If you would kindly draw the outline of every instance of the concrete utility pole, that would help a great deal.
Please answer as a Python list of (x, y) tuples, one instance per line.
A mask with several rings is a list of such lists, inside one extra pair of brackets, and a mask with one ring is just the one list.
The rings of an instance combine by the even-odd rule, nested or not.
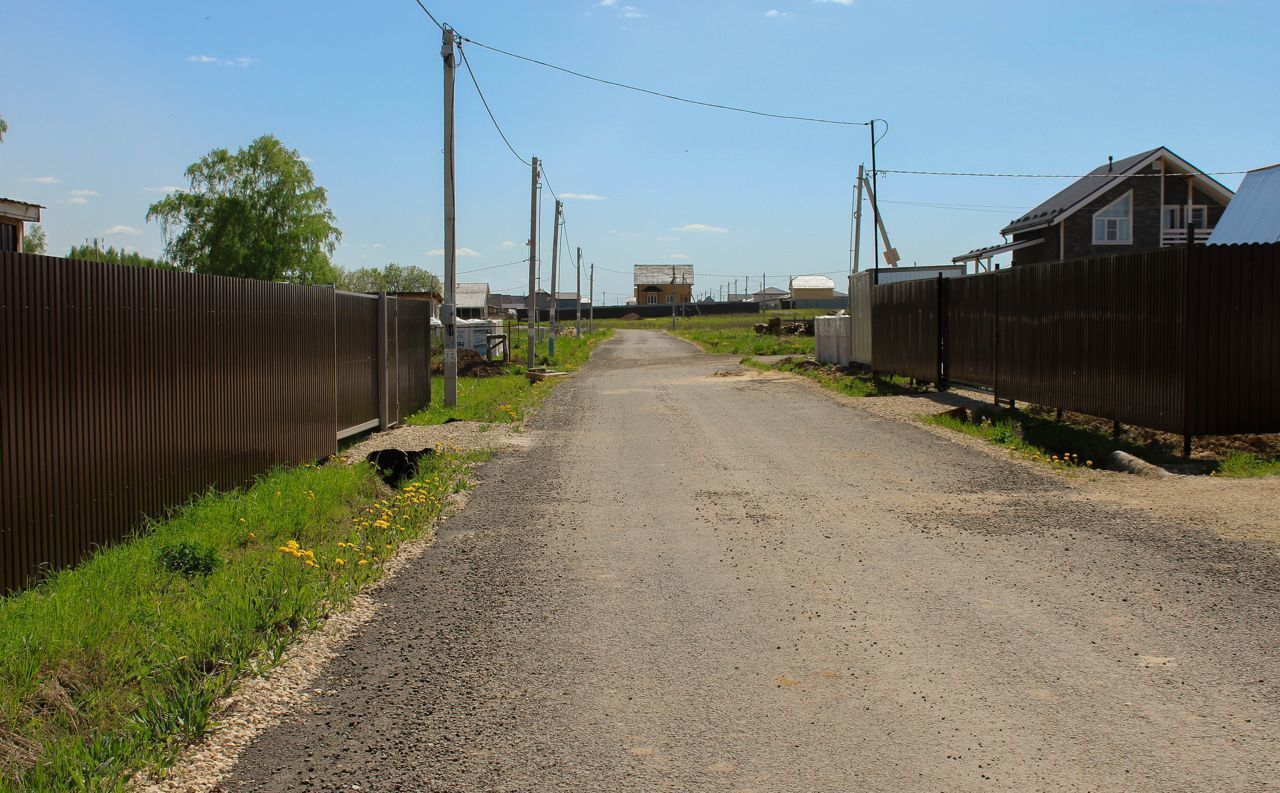
[(536, 364), (535, 346), (536, 342), (536, 303), (537, 273), (538, 195), (539, 171), (540, 163), (537, 157), (533, 157), (531, 165), (531, 224), (529, 244), (529, 280), (527, 302), (527, 368), (533, 368)]
[(858, 165), (854, 218), (854, 227), (853, 238), (851, 242), (852, 254), (852, 273), (858, 273), (860, 265), (860, 233), (862, 214), (864, 174), (864, 168), (862, 164)]
[(443, 403), (447, 407), (455, 407), (457, 397), (456, 277), (456, 229), (454, 173), (455, 157), (454, 128), (454, 88), (456, 72), (454, 30), (445, 26), (442, 31), (442, 54), (444, 79), (444, 169), (444, 304), (441, 308), (440, 318), (444, 328), (445, 340), (443, 369), (445, 390)]
[(549, 316), (549, 359), (553, 361), (555, 353), (555, 343), (558, 321), (558, 262), (559, 238), (563, 207), (561, 202), (558, 198), (555, 203), (555, 216), (553, 232), (553, 242), (550, 297), (551, 308)]
[(581, 339), (581, 277), (582, 249), (578, 246), (577, 251), (576, 276), (575, 299), (575, 316), (576, 336)]
[(594, 306), (595, 302), (594, 297), (594, 262), (590, 264), (589, 284), (590, 297), (589, 312), (589, 332), (594, 333)]

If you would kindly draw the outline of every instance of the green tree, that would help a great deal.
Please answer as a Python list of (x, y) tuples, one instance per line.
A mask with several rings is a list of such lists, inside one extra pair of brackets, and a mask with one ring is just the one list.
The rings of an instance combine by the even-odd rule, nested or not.
[(405, 266), (395, 263), (391, 263), (382, 268), (361, 268), (353, 270), (343, 270), (339, 272), (337, 283), (340, 288), (358, 292), (441, 292), (441, 279), (436, 274), (416, 266)]
[(275, 136), (265, 135), (233, 154), (225, 148), (215, 149), (185, 170), (191, 187), (169, 195), (149, 207), (146, 220), (159, 219), (164, 233), (166, 257), (178, 268), (199, 273), (309, 284), (335, 282), (337, 272), (329, 260), (341, 236), (328, 207), (326, 190), (316, 185), (312, 171), (295, 150), (288, 149)]
[(2, 142), (4, 136), (8, 131), (8, 126), (6, 122), (3, 117), (0, 117), (0, 142)]
[(86, 261), (94, 261), (122, 265), (148, 268), (169, 269), (175, 269), (171, 263), (144, 256), (134, 251), (127, 251), (122, 248), (109, 247), (104, 249), (88, 244), (73, 246), (67, 254), (67, 258)]
[(23, 253), (32, 254), (42, 254), (46, 253), (47, 245), (46, 233), (39, 224), (33, 224), (26, 232), (23, 238), (22, 247)]

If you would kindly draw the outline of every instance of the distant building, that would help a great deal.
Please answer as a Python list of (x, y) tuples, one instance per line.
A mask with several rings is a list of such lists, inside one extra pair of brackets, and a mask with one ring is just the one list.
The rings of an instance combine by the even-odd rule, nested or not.
[(650, 265), (636, 264), (633, 270), (633, 278), (636, 302), (642, 305), (651, 304), (692, 303), (692, 294), (694, 279), (693, 265)]
[(1207, 244), (1214, 245), (1223, 244), (1270, 243), (1280, 242), (1280, 164), (1270, 166), (1249, 171), (1209, 237)]
[(490, 293), (488, 283), (456, 283), (455, 288), (456, 317), (460, 319), (474, 319), (485, 318), (488, 314), (488, 308)]
[(40, 210), (44, 208), (40, 205), (6, 198), (0, 198), (0, 252), (21, 252), (25, 231), (25, 223), (40, 223)]
[(824, 275), (802, 275), (793, 277), (790, 281), (790, 299), (794, 301), (798, 300), (825, 299), (834, 298), (835, 284), (832, 279)]
[(762, 308), (767, 309), (777, 309), (781, 307), (781, 301), (788, 298), (789, 292), (775, 287), (766, 287), (751, 294), (750, 301), (761, 304)]
[(1197, 241), (1206, 241), (1233, 197), (1233, 192), (1163, 146), (1133, 156), (1103, 164), (1000, 230), (1005, 243), (977, 249), (952, 259), (957, 263), (974, 262), (976, 269), (989, 269), (994, 256), (1009, 252), (1014, 266), (1154, 249), (1170, 245), (1185, 244), (1187, 223), (1195, 223)]

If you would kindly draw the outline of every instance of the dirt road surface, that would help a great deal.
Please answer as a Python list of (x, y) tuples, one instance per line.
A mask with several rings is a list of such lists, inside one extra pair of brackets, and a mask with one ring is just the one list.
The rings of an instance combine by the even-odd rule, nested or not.
[(738, 365), (657, 332), (623, 331), (551, 397), (529, 429), (530, 443), (487, 464), (468, 507), (446, 525), (437, 545), (380, 591), (380, 609), (325, 670), (314, 697), (243, 752), (225, 790), (673, 791), (1261, 791), (1280, 781), (1280, 558), (1271, 546), (1226, 539), (1203, 528), (1075, 498), (1072, 483), (850, 406), (788, 379), (716, 376)]

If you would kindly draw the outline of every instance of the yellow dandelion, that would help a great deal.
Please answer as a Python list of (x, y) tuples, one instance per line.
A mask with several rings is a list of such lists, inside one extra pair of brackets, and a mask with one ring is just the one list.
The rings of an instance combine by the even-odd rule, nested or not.
[(288, 540), (285, 545), (290, 548), (295, 549), (299, 548), (299, 543), (295, 540)]
[(368, 560), (362, 559), (358, 561), (357, 565), (360, 566), (364, 566), (368, 564)]
[(306, 560), (305, 564), (307, 567), (316, 568), (317, 566), (315, 562), (311, 560)]
[(345, 559), (341, 558), (335, 558), (334, 561), (336, 565), (341, 566), (345, 566)]
[(256, 535), (252, 532), (250, 532), (248, 536), (249, 536), (249, 540), (252, 541), (256, 540)]

